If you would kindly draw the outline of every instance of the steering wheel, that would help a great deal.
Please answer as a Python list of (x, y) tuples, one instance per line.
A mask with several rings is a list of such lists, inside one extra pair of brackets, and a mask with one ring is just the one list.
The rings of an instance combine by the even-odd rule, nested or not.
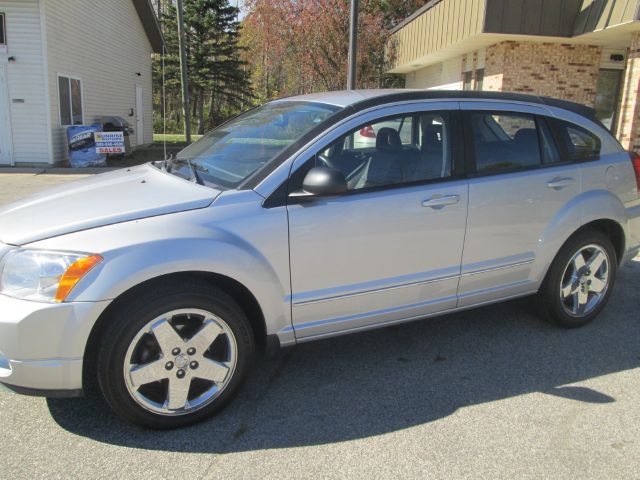
[(336, 169), (336, 167), (335, 166), (327, 156), (323, 154), (318, 154), (316, 157), (320, 164), (323, 166), (330, 168)]

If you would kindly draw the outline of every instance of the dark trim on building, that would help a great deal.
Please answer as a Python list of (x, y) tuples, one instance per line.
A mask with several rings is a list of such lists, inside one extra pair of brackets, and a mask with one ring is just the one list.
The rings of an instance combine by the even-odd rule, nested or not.
[(150, 0), (132, 0), (141, 22), (154, 52), (159, 54), (163, 53), (163, 48), (165, 44), (164, 38), (152, 4)]
[(573, 37), (576, 23), (579, 17), (583, 0), (486, 0), (485, 22), (483, 28), (483, 32), (488, 33), (511, 34), (560, 37)]

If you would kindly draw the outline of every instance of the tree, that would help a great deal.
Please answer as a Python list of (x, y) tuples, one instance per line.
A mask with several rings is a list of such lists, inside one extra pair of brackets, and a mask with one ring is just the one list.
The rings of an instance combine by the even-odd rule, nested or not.
[[(242, 47), (238, 45), (240, 26), (237, 17), (238, 12), (236, 8), (229, 5), (228, 0), (184, 0), (185, 18), (186, 45), (189, 73), (191, 108), (197, 123), (197, 133), (201, 134), (240, 111), (246, 102), (253, 98), (246, 65), (241, 58)], [(180, 117), (178, 108), (180, 79), (177, 40), (176, 8), (171, 0), (165, 0), (162, 6), (162, 25), (168, 52), (165, 58), (166, 89), (168, 100), (167, 114), (171, 117), (171, 126), (179, 123)], [(161, 100), (161, 58), (154, 62), (154, 74), (156, 96)]]
[[(349, 27), (349, 0), (250, 0), (245, 3), (248, 10), (243, 26), (242, 43), (246, 48), (245, 57), (251, 67), (252, 79), (256, 93), (261, 100), (267, 100), (273, 97), (313, 91), (342, 89), (346, 83)], [(357, 87), (362, 88), (378, 88), (397, 84), (398, 78), (384, 74), (389, 60), (384, 53), (390, 30), (410, 13), (424, 4), (426, 0), (360, 0), (358, 51), (358, 70)]]

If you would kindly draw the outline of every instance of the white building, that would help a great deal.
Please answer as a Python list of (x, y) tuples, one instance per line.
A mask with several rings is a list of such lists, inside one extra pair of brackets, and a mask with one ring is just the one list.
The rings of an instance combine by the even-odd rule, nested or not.
[(66, 126), (74, 124), (90, 124), (98, 122), (102, 116), (123, 116), (135, 129), (130, 141), (133, 147), (152, 142), (152, 78), (151, 53), (162, 51), (163, 39), (150, 0), (0, 0), (0, 166), (39, 166), (63, 163), (67, 159)]

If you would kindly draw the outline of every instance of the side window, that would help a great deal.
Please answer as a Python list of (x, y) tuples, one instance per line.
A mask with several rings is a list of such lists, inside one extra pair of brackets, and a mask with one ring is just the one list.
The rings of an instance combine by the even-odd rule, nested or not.
[(599, 158), (601, 147), (600, 139), (596, 135), (582, 127), (571, 123), (555, 119), (554, 121), (559, 139), (567, 154), (570, 161), (577, 161), (590, 160)]
[(559, 162), (559, 158), (546, 123), (529, 114), (488, 112), (472, 112), (470, 115), (477, 173), (489, 173), (507, 171), (535, 167), (543, 164)]
[(346, 138), (346, 144), (351, 146), (355, 149), (363, 149), (370, 148), (376, 144), (377, 132), (383, 128), (391, 128), (397, 131), (400, 135), (402, 145), (411, 145), (413, 141), (412, 135), (413, 123), (413, 117), (406, 115), (364, 126)]
[(6, 31), (5, 18), (5, 14), (1, 12), (0, 13), (0, 46), (5, 46), (7, 42), (6, 39)]
[(387, 118), (375, 123), (361, 126), (341, 137), (315, 156), (315, 166), (326, 166), (340, 170), (345, 176), (350, 190), (424, 181), (445, 178), (451, 175), (452, 163), (449, 117), (447, 112), (428, 112)]

